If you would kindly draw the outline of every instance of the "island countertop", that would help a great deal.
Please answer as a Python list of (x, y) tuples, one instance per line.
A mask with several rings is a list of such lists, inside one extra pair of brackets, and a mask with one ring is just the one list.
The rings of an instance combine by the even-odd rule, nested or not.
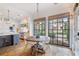
[(2, 32), (1, 31), (0, 36), (11, 35), (20, 34), (16, 32)]

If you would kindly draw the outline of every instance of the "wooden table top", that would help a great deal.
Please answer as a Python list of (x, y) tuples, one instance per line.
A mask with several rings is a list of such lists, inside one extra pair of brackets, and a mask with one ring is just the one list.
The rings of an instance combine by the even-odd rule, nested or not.
[(41, 42), (43, 41), (39, 40), (39, 38), (32, 37), (28, 37), (26, 40), (26, 41), (37, 42)]

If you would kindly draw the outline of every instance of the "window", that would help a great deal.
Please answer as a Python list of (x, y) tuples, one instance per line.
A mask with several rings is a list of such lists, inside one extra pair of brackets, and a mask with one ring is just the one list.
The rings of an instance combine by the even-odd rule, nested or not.
[(48, 34), (51, 39), (51, 42), (49, 43), (54, 44), (66, 46), (69, 46), (69, 16), (65, 15), (66, 16), (62, 15), (57, 15), (55, 16), (49, 17), (48, 22)]
[(46, 35), (46, 28), (45, 23), (46, 25), (45, 20), (45, 18), (42, 18), (34, 20), (34, 35), (38, 36), (42, 35)]
[[(69, 13), (63, 13), (65, 14), (61, 14), (53, 16), (49, 16), (48, 19), (48, 36), (51, 38), (50, 43), (50, 44), (54, 44), (66, 46), (69, 46), (69, 29), (70, 31), (69, 27), (70, 23), (69, 25)], [(46, 35), (46, 28), (47, 30), (46, 25), (47, 24), (45, 18), (41, 18), (39, 19), (35, 19), (34, 22), (34, 35), (38, 36), (42, 35)]]

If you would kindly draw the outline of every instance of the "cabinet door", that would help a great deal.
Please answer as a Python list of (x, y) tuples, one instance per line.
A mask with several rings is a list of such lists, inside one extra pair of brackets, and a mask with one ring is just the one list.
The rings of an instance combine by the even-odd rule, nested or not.
[(4, 41), (1, 37), (0, 39), (0, 47), (3, 47), (4, 43)]
[(13, 39), (14, 43), (12, 44), (17, 44), (19, 41), (19, 35), (17, 34), (13, 36)]
[(5, 45), (8, 45), (6, 46), (11, 45), (12, 45), (13, 41), (12, 37), (10, 36), (12, 35), (6, 35), (5, 37), (4, 35), (5, 41)]

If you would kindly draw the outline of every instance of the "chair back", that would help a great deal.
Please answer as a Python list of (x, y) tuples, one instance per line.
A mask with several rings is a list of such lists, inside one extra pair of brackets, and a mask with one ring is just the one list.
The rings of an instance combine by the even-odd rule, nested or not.
[(45, 43), (49, 43), (50, 41), (50, 37), (46, 36), (40, 36), (40, 40)]

